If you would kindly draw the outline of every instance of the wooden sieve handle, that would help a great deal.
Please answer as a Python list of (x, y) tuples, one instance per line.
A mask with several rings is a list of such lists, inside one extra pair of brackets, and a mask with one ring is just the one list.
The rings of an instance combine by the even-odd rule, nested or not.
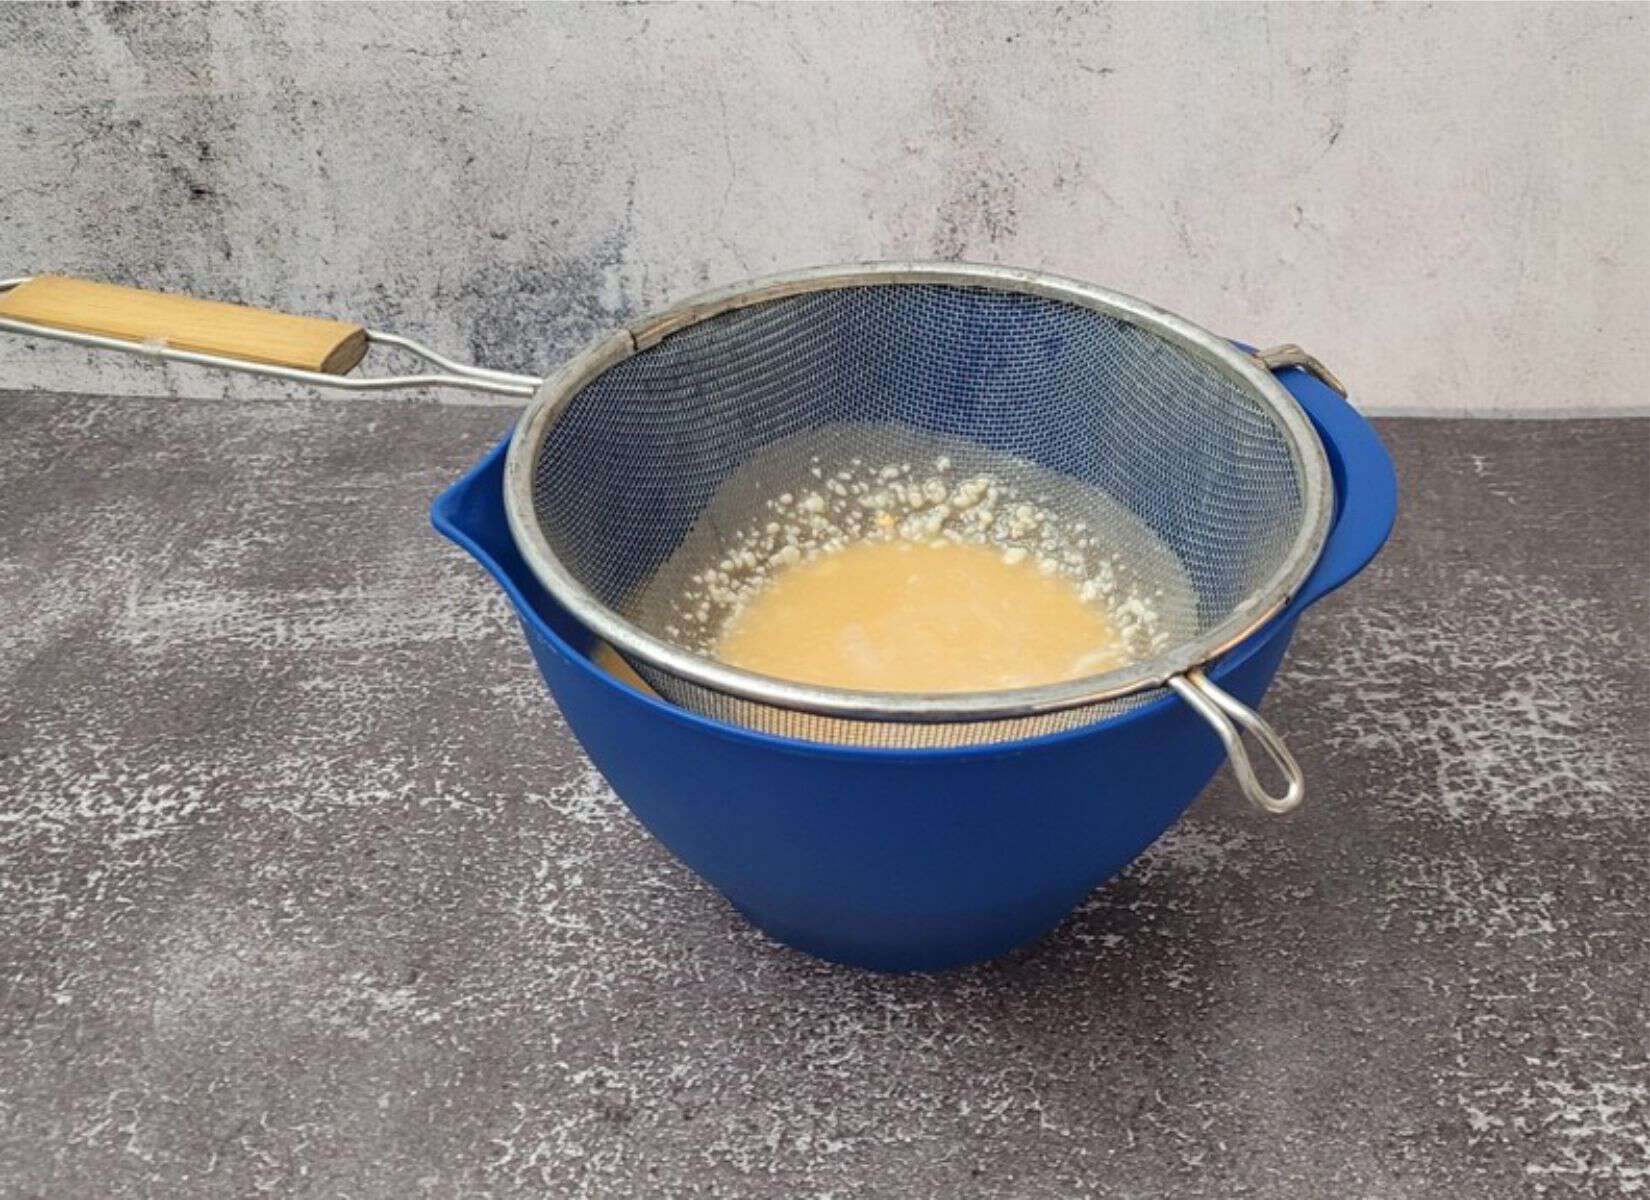
[(26, 281), (0, 294), (0, 317), (73, 332), (332, 375), (346, 375), (362, 360), (369, 340), (364, 327), (328, 319), (285, 314), (250, 307), (66, 277), (41, 276)]

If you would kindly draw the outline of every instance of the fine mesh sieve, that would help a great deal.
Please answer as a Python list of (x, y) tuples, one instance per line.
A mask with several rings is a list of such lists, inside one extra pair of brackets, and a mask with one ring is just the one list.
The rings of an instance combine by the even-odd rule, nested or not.
[[(546, 381), (452, 361), (413, 340), (359, 326), (53, 276), (0, 279), (0, 330), (354, 392), (440, 386), (530, 399), (507, 452), (503, 505), (521, 558), (561, 605), (620, 654), (665, 698), (701, 714), (788, 738), (894, 748), (943, 748), (1014, 740), (1091, 724), (1174, 692), (1216, 729), (1248, 798), (1272, 812), (1293, 809), (1304, 793), (1299, 769), (1269, 725), (1207, 679), (1202, 668), (1279, 612), (1312, 570), (1326, 538), (1334, 501), (1327, 460), (1308, 419), (1269, 368), (1301, 365), (1344, 394), (1332, 375), (1293, 345), (1250, 355), (1179, 318), (1127, 297), (1040, 273), (969, 264), (884, 263), (813, 269), (707, 294), (611, 334)], [(1144, 612), (1130, 665), (1081, 679), (1021, 690), (930, 695), (841, 691), (767, 677), (719, 663), (708, 651), (732, 601), (701, 578), (730, 561), (723, 549), (773, 518), (772, 502), (811, 480), (880, 477), (897, 460), (927, 492), (926, 470), (985, 471), (1005, 495), (1045, 511), (1044, 527), (1070, 532), (1059, 569), (1088, 574), (1119, 613)], [(1254, 734), (1289, 780), (1283, 796), (1270, 796), (1252, 773), (1238, 727)], [(372, 345), (420, 359), (417, 373), (346, 378)], [(849, 486), (820, 508), (851, 525), (858, 496)], [(699, 587), (695, 611), (672, 601)]]
[[(619, 652), (662, 697), (701, 714), (789, 738), (893, 747), (945, 747), (1025, 738), (1096, 722), (1176, 690), (1218, 727), (1243, 775), (1249, 774), (1227, 714), (1257, 733), (1299, 788), (1286, 751), (1259, 719), (1206, 680), (1200, 667), (1275, 615), (1312, 567), (1325, 539), (1333, 500), (1326, 458), (1304, 414), (1261, 362), (1186, 322), (1131, 299), (1041, 274), (967, 265), (878, 264), (804, 272), (707, 295), (617, 333), (548, 380), (517, 426), (506, 471), (506, 504), (517, 546), (551, 594)], [(1132, 665), (1088, 678), (1012, 691), (926, 695), (852, 692), (768, 678), (711, 658), (706, 634), (717, 614), (690, 632), (649, 596), (714, 564), (726, 534), (766, 518), (763, 501), (808, 484), (805, 466), (908, 461), (917, 443), (949, 448), (954, 472), (986, 466), (1010, 489), (1055, 500), (1058, 520), (1086, 525), (1094, 542), (1132, 573), (1127, 585), (1164, 608), (1156, 647)]]

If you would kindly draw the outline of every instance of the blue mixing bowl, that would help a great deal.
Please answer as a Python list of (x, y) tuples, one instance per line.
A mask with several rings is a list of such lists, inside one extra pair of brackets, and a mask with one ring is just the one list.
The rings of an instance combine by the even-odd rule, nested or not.
[[(701, 717), (632, 690), (590, 663), (591, 635), (548, 595), (519, 555), (508, 530), (502, 501), (503, 443), (435, 501), (435, 528), (472, 554), (507, 591), (550, 692), (588, 755), (640, 822), (773, 938), (827, 960), (885, 971), (937, 970), (991, 958), (1049, 932), (1093, 890), (1141, 853), (1187, 809), (1221, 764), (1224, 749), (1210, 727), (1175, 695), (1097, 725), (1029, 740), (941, 750), (887, 750), (791, 741)], [(1336, 520), (1313, 574), (1279, 617), (1217, 661), (1208, 676), (1243, 702), (1259, 706), (1304, 609), (1351, 578), (1380, 550), (1396, 518), (1396, 480), (1391, 460), (1374, 429), (1334, 392), (1301, 370), (1278, 374), (1314, 422), (1331, 463), (1336, 491)]]

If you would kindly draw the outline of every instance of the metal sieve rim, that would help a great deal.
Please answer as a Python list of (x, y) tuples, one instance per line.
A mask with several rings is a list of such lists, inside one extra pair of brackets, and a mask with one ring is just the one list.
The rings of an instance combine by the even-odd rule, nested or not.
[[(506, 457), (503, 500), (513, 540), (537, 580), (582, 624), (624, 656), (707, 689), (770, 706), (834, 717), (912, 723), (941, 723), (1012, 719), (1076, 708), (1166, 685), (1170, 679), (1205, 665), (1252, 634), (1286, 606), (1315, 565), (1328, 534), (1333, 510), (1333, 485), (1328, 459), (1308, 417), (1293, 397), (1258, 360), (1201, 327), (1136, 298), (1045, 272), (971, 263), (893, 261), (824, 266), (760, 278), (696, 296), (597, 339), (542, 383), (515, 426)], [(1241, 383), (1272, 414), (1283, 431), (1302, 487), (1302, 523), (1281, 567), (1215, 627), (1152, 658), (1094, 676), (1030, 688), (968, 693), (891, 693), (854, 691), (797, 683), (735, 668), (653, 637), (602, 603), (565, 568), (539, 529), (533, 498), (533, 475), (543, 442), (574, 396), (606, 370), (677, 332), (724, 312), (816, 290), (918, 284), (1025, 293), (1089, 308), (1149, 330)]]

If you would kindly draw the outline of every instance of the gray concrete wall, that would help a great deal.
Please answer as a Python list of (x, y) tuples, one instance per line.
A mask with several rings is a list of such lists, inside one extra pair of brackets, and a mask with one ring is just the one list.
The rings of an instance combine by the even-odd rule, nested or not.
[[(0, 275), (59, 271), (363, 320), (499, 367), (545, 371), (602, 327), (712, 284), (819, 261), (887, 257), (959, 257), (1047, 268), (1138, 294), (1220, 331), (1262, 342), (1297, 339), (1337, 367), (1370, 411), (1583, 411), (1648, 405), (1650, 303), (1650, 10), (1643, 6), (845, 6), (7, 5), (0, 19)], [(277, 387), (0, 337), (0, 386), (204, 395), (272, 393)]]

